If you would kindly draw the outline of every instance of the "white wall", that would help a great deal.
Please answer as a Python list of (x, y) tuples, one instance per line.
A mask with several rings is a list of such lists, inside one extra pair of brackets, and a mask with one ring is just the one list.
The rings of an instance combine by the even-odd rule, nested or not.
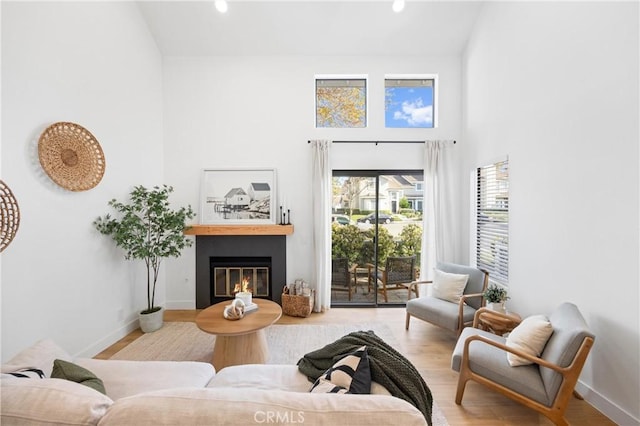
[[(296, 231), (287, 238), (287, 278), (290, 282), (297, 278), (310, 280), (312, 264), (311, 181), (311, 149), (307, 141), (311, 139), (350, 140), (414, 140), (457, 138), (460, 127), (460, 59), (456, 57), (421, 58), (412, 57), (227, 57), (193, 58), (171, 57), (164, 59), (165, 133), (165, 181), (177, 188), (176, 201), (199, 208), (200, 174), (203, 168), (272, 167), (277, 169), (279, 198), (286, 197)], [(400, 74), (430, 73), (439, 75), (440, 120), (438, 129), (384, 129), (384, 74)], [(369, 74), (369, 126), (365, 129), (314, 129), (314, 74)], [(333, 168), (375, 169), (410, 168), (422, 169), (423, 145), (332, 145)], [(167, 270), (167, 308), (193, 308), (195, 304), (195, 248), (186, 249), (182, 258), (169, 260)]]
[[(20, 228), (14, 241), (2, 254), (1, 301), (2, 356), (4, 360), (41, 338), (51, 338), (69, 352), (93, 354), (126, 333), (143, 306), (143, 265), (124, 261), (122, 254), (111, 241), (93, 229), (92, 220), (109, 211), (107, 200), (125, 197), (134, 184), (162, 184), (162, 124), (161, 59), (158, 51), (136, 6), (129, 2), (96, 3), (92, 2), (2, 2), (2, 178), (12, 189), (19, 203), (21, 214)], [(37, 145), (39, 135), (48, 125), (59, 121), (72, 121), (88, 129), (100, 142), (106, 156), (106, 172), (100, 184), (92, 190), (76, 193), (65, 190), (53, 183), (44, 173), (38, 162)]]
[(640, 370), (639, 264), (638, 85), (638, 2), (552, 2), (491, 2), (486, 4), (464, 56), (463, 137), (467, 170), (507, 154), (510, 162), (510, 307), (524, 316), (536, 313), (548, 313), (562, 301), (577, 303), (597, 338), (582, 375), (580, 389), (589, 401), (620, 424), (637, 424), (639, 420)]
[[(508, 154), (511, 166), (511, 307), (524, 315), (551, 311), (560, 301), (569, 300), (579, 305), (598, 338), (582, 377), (582, 390), (590, 401), (623, 424), (640, 419), (637, 397), (639, 393), (638, 188), (638, 5), (634, 3), (529, 3), (491, 2), (486, 5), (461, 65), (459, 58), (378, 57), (253, 57), (165, 58), (163, 62), (135, 6), (128, 2), (91, 2), (27, 3), (2, 2), (2, 130), (0, 171), (18, 199), (23, 217), (16, 240), (2, 253), (2, 359), (40, 338), (51, 337), (71, 353), (91, 355), (128, 332), (142, 303), (145, 282), (140, 264), (123, 262), (121, 252), (90, 226), (95, 217), (108, 211), (107, 200), (124, 197), (133, 185), (167, 183), (176, 187), (174, 202), (199, 207), (200, 170), (209, 167), (275, 167), (278, 171), (280, 195), (288, 198), (296, 230), (288, 239), (288, 279), (311, 276), (310, 139), (459, 139), (455, 152), (464, 154), (463, 177), (483, 163)], [(74, 121), (89, 129), (100, 141), (107, 159), (107, 171), (100, 185), (89, 191), (74, 194), (57, 187), (43, 173), (37, 161), (37, 139), (46, 125), (63, 120)], [(437, 73), (440, 77), (440, 128), (430, 130), (383, 129), (382, 80), (385, 73)], [(369, 74), (369, 128), (354, 130), (316, 130), (313, 125), (313, 75), (326, 73)], [(334, 168), (421, 168), (421, 145), (333, 145)], [(194, 248), (179, 259), (166, 261), (166, 296), (162, 282), (157, 296), (169, 309), (194, 306)], [(468, 207), (468, 187), (461, 185), (461, 199)], [(469, 233), (466, 217), (461, 215), (464, 232)]]

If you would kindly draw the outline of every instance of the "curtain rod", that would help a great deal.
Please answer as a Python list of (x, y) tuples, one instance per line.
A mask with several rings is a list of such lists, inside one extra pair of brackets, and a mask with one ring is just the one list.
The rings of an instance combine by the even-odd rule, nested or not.
[[(423, 140), (421, 141), (331, 141), (332, 143), (341, 144), (376, 144), (374, 145), (390, 143), (395, 144), (422, 144), (426, 142)], [(453, 140), (453, 144), (457, 144), (455, 140)], [(307, 143), (311, 143), (310, 139)]]

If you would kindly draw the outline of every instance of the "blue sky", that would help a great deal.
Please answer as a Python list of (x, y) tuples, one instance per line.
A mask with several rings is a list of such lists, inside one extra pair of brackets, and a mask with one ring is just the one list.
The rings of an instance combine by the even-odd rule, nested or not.
[(433, 87), (387, 87), (385, 91), (385, 127), (402, 128), (429, 128), (433, 127)]

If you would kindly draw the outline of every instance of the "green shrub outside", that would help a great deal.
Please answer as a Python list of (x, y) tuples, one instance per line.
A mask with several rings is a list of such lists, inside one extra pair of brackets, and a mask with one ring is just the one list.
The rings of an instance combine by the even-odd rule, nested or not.
[(422, 231), (421, 227), (415, 224), (409, 224), (404, 227), (400, 234), (399, 240), (397, 244), (396, 253), (400, 256), (411, 256), (416, 255), (421, 251)]
[[(333, 223), (332, 228), (332, 258), (348, 258), (350, 264), (358, 264), (362, 265), (374, 262), (374, 253), (373, 240), (376, 232), (373, 227), (363, 231), (355, 225), (340, 225)], [(399, 238), (395, 241), (387, 229), (383, 227), (378, 227), (378, 255), (380, 263), (384, 263), (388, 257), (401, 256), (416, 256), (419, 263), (420, 256), (422, 231), (417, 224), (409, 224), (403, 228)]]
[(347, 258), (350, 264), (358, 263), (360, 259), (360, 251), (365, 241), (365, 237), (358, 227), (352, 224), (346, 225), (340, 225), (334, 222), (332, 225), (332, 258)]

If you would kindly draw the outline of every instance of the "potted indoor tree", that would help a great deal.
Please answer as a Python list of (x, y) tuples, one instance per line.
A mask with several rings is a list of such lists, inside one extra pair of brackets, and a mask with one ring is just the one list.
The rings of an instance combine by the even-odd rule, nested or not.
[(484, 291), (483, 295), (487, 303), (487, 307), (496, 311), (505, 311), (504, 303), (509, 299), (506, 288), (493, 284), (492, 284)]
[(155, 305), (155, 291), (160, 266), (162, 259), (179, 256), (183, 248), (191, 246), (193, 242), (184, 235), (186, 220), (194, 218), (195, 214), (190, 205), (173, 210), (168, 202), (169, 194), (174, 190), (170, 185), (148, 189), (143, 186), (137, 186), (131, 191), (129, 203), (118, 202), (114, 199), (108, 203), (118, 214), (117, 219), (108, 214), (95, 220), (94, 225), (99, 232), (112, 237), (116, 245), (125, 251), (125, 259), (134, 259), (143, 260), (147, 269), (147, 308), (139, 312), (140, 326), (143, 332), (151, 332), (163, 327), (163, 308)]

